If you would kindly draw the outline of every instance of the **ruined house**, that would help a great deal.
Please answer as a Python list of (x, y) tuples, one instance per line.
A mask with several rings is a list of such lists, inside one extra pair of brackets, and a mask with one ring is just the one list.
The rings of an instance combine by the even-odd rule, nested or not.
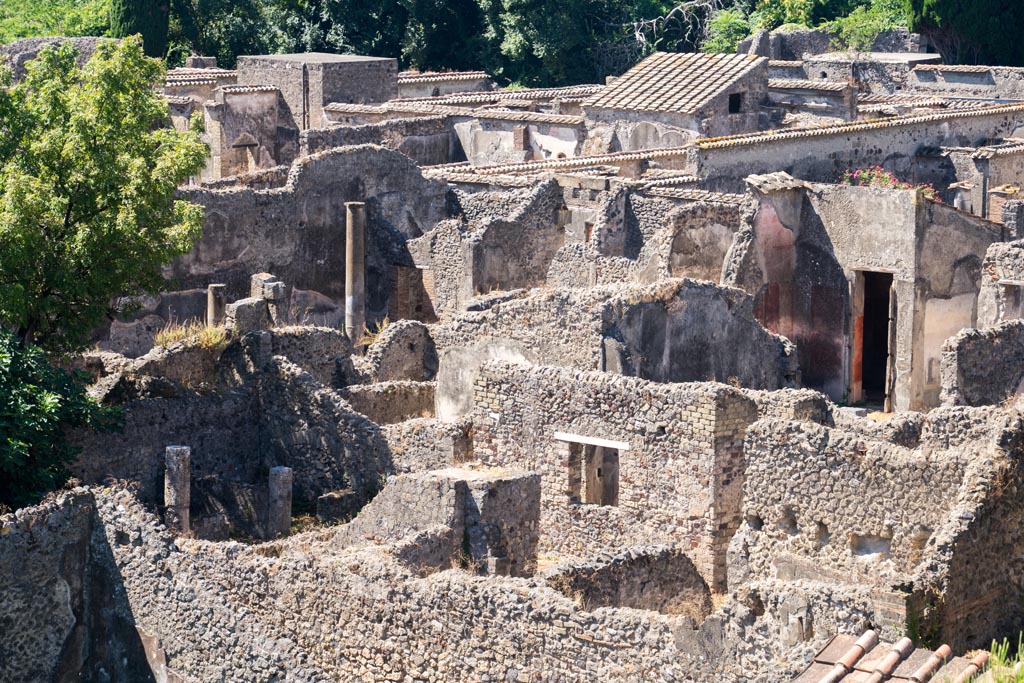
[[(932, 54), (829, 56), (827, 39), (761, 37), (746, 55), (654, 54), (608, 84), (499, 90), (481, 72), (398, 74), (395, 59), (316, 54), (242, 57), (235, 71), (196, 57), (160, 85), (176, 127), (203, 116), (212, 156), (204, 174), (179, 192), (204, 208), (204, 234), (194, 250), (166, 267), (167, 290), (131, 303), (75, 364), (93, 374), (92, 394), (125, 410), (123, 434), (73, 434), (82, 451), (71, 468), (79, 486), (0, 519), (0, 680), (386, 680), (723, 681), (916, 680), (983, 671), (984, 657), (953, 657), (1024, 629), (1020, 491), (1024, 450), (1024, 284), (1020, 69), (939, 65)], [(225, 329), (226, 343), (154, 345), (155, 333), (174, 319)], [(844, 171), (877, 166), (918, 189), (843, 184)], [(921, 47), (902, 33), (888, 38), (897, 52)]]

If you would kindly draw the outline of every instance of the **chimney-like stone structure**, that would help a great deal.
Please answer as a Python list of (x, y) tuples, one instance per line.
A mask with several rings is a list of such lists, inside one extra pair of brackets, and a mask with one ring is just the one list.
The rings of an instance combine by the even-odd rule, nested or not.
[(207, 308), (206, 323), (208, 327), (218, 327), (224, 324), (226, 312), (226, 284), (209, 284), (207, 290)]
[(361, 202), (346, 202), (346, 253), (345, 308), (345, 330), (355, 348), (362, 338), (365, 327), (365, 204)]
[(190, 519), (189, 515), (190, 497), (190, 464), (191, 448), (184, 446), (168, 446), (165, 450), (165, 476), (164, 487), (165, 521), (167, 528), (177, 535), (187, 536), (190, 532)]
[(270, 468), (269, 474), (268, 517), (267, 532), (270, 538), (274, 538), (288, 535), (291, 523), (293, 474), (292, 468), (280, 466)]

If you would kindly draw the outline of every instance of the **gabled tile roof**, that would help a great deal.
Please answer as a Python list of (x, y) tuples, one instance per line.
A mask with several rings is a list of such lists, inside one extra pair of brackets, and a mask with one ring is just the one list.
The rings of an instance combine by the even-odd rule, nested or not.
[(397, 79), (399, 84), (470, 81), (482, 80), (489, 78), (488, 74), (483, 71), (464, 71), (442, 72), (421, 72), (407, 71), (398, 73)]
[(816, 656), (807, 669), (791, 682), (796, 683), (881, 683), (885, 681), (916, 683), (964, 683), (985, 669), (988, 661), (988, 653), (983, 653), (970, 660), (960, 657), (951, 657), (951, 650), (946, 644), (933, 651), (916, 648), (910, 638), (904, 638), (894, 644), (882, 643), (874, 631), (869, 630), (859, 637), (843, 634), (835, 635)]
[(584, 101), (584, 107), (674, 113), (694, 113), (707, 102), (767, 60), (750, 55), (689, 53), (654, 53), (605, 87), (603, 91)]
[(796, 79), (769, 79), (769, 88), (776, 90), (807, 90), (822, 91), (841, 92), (851, 87), (849, 84), (837, 81)]

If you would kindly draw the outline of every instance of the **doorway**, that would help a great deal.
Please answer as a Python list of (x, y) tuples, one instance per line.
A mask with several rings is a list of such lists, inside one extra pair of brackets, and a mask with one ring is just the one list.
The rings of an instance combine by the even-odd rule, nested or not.
[(890, 350), (890, 333), (891, 292), (893, 280), (892, 273), (864, 272), (864, 302), (862, 364), (863, 397), (867, 403), (883, 403), (888, 396), (888, 374)]
[(589, 504), (612, 506), (618, 506), (619, 482), (619, 453), (618, 449), (608, 447), (588, 445), (584, 447), (584, 503)]

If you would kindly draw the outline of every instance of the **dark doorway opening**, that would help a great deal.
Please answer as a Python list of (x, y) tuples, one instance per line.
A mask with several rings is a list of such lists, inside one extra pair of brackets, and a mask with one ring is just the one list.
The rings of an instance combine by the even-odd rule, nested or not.
[(591, 504), (613, 506), (618, 505), (619, 483), (619, 451), (614, 448), (587, 445), (584, 450), (584, 503)]
[(728, 110), (730, 114), (742, 113), (743, 93), (736, 93), (734, 94), (730, 94), (728, 100)]
[(871, 402), (884, 401), (887, 394), (886, 378), (889, 361), (890, 313), (890, 300), (893, 275), (888, 273), (864, 272), (863, 376), (863, 394), (866, 401)]

